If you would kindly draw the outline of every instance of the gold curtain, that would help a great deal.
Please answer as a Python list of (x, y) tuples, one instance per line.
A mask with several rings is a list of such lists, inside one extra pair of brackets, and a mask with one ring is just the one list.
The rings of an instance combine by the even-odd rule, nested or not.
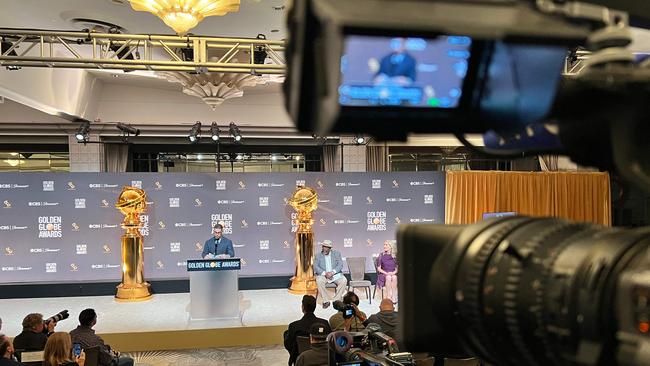
[(607, 226), (611, 226), (611, 193), (608, 173), (590, 172), (509, 172), (487, 171), (453, 171), (446, 174), (446, 199), (445, 220), (446, 224), (468, 224), (481, 220), (483, 213), (515, 211), (518, 215), (539, 216), (549, 216), (584, 222), (591, 222)]

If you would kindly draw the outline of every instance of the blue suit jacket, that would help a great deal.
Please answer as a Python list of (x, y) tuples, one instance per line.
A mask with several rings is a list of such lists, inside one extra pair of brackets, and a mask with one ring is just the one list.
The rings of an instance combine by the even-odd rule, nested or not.
[(218, 245), (216, 244), (216, 240), (213, 236), (205, 242), (203, 247), (202, 258), (206, 256), (209, 253), (216, 254), (214, 255), (227, 254), (234, 258), (234, 254), (235, 256), (233, 245), (231, 240), (223, 236), (222, 236)]
[[(336, 273), (341, 273), (343, 268), (343, 263), (341, 253), (333, 249), (330, 252), (332, 264), (332, 270)], [(317, 252), (314, 263), (314, 271), (316, 276), (322, 275), (322, 273), (326, 271), (325, 257), (322, 252)]]

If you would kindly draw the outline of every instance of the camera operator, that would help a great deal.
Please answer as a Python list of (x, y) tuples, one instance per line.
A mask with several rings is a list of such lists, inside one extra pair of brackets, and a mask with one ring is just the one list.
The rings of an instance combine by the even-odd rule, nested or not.
[(305, 351), (299, 355), (296, 361), (296, 366), (317, 366), (328, 365), (329, 359), (329, 352), (328, 345), (326, 340), (329, 333), (329, 326), (323, 322), (314, 322), (309, 329), (311, 349)]
[(47, 323), (44, 322), (42, 314), (38, 313), (30, 313), (22, 321), (23, 331), (13, 339), (14, 349), (29, 351), (39, 351), (44, 350), (48, 337), (53, 333), (56, 325), (56, 321), (52, 320)]
[(365, 327), (364, 322), (367, 318), (366, 314), (362, 311), (358, 309), (359, 299), (357, 295), (353, 292), (348, 292), (343, 298), (343, 304), (351, 306), (353, 310), (352, 316), (348, 318), (344, 318), (344, 313), (340, 310), (335, 314), (330, 317), (329, 321), (332, 331), (343, 330), (357, 332), (362, 331)]
[(397, 335), (398, 325), (398, 313), (394, 309), (394, 305), (391, 299), (386, 298), (381, 301), (379, 308), (380, 308), (380, 312), (371, 315), (364, 323), (365, 327), (366, 326), (371, 323), (374, 323), (380, 326), (382, 332), (398, 341), (398, 343), (400, 339)]

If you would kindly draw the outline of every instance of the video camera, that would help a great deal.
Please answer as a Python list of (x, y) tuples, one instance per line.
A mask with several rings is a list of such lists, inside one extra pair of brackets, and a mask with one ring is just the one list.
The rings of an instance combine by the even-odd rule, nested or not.
[(342, 301), (338, 300), (337, 300), (333, 302), (333, 308), (341, 312), (342, 312), (343, 316), (344, 319), (348, 319), (353, 317), (355, 313), (354, 307), (350, 304), (347, 304)]
[[(618, 172), (630, 182), (650, 192), (650, 102), (650, 62), (639, 63), (626, 47), (631, 43), (629, 20), (648, 23), (650, 8), (641, 0), (527, 0), (420, 0), (295, 0), (288, 18), (287, 77), (284, 86), (286, 108), (300, 130), (323, 135), (330, 133), (366, 133), (385, 140), (404, 140), (409, 133), (454, 133), (466, 146), (475, 149), (464, 136), (468, 133), (484, 133), (485, 152), (502, 158), (542, 153), (567, 154), (576, 162)], [(650, 365), (650, 228), (623, 231), (552, 219), (510, 218), (488, 220), (468, 226), (404, 225), (398, 231), (400, 318), (408, 351), (429, 351), (440, 358), (476, 356), (498, 365)], [(584, 65), (575, 75), (566, 72), (577, 61)]]
[(333, 332), (328, 335), (327, 340), (329, 352), (329, 366), (344, 365), (373, 366), (381, 366), (386, 365), (401, 366), (414, 365), (413, 356), (407, 352), (399, 352), (396, 341), (392, 338), (381, 332), (381, 327), (374, 323), (368, 324), (368, 333), (353, 333), (342, 331)]

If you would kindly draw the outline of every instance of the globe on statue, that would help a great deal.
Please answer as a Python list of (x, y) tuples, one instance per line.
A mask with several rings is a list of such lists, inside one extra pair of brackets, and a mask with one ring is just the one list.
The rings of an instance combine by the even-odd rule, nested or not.
[(289, 203), (295, 210), (302, 214), (307, 214), (312, 212), (317, 209), (317, 194), (315, 190), (311, 188), (307, 187), (298, 187), (293, 193)]
[(140, 224), (139, 215), (146, 211), (146, 194), (143, 189), (129, 186), (124, 186), (115, 206), (125, 217), (123, 225), (130, 226), (137, 226)]

